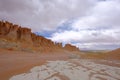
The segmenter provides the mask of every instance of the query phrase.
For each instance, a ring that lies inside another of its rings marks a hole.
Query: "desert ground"
[[[0,50],[0,80],[9,80],[10,77],[17,74],[23,73],[29,71],[32,67],[36,66],[41,65],[47,61],[52,60],[64,60],[68,59],[68,56],[65,54],[60,53],[62,54],[48,54],[50,55],[46,54],[40,54],[32,53],[17,51],[12,51],[1,49]]]
[[[29,72],[17,75],[14,76],[9,79],[12,80],[120,80],[120,69],[119,67],[111,66],[104,64],[102,64],[94,62],[94,60],[80,59],[74,59],[70,60],[61,60],[53,61],[49,61],[45,64],[41,66],[37,66],[32,68]],[[108,61],[103,61],[106,62]]]
[[[116,60],[113,61],[100,59],[97,60],[93,59],[78,59],[74,57],[70,57],[72,56],[69,54],[60,53],[58,54],[42,54],[23,52],[17,51],[13,51],[5,50],[1,49],[0,52],[0,76],[1,80],[120,80],[120,61]]]

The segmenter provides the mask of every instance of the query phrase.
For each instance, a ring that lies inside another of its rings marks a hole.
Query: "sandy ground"
[[[23,73],[29,71],[32,67],[36,66],[41,65],[47,61],[50,60],[63,60],[68,58],[68,56],[64,54],[51,54],[47,55],[49,54],[45,54],[29,53],[23,52],[13,51],[9,51],[8,49],[8,51],[0,49],[0,80],[9,80],[10,77],[17,74]]]

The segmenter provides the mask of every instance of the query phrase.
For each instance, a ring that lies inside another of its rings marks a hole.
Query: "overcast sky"
[[[74,45],[75,45],[81,49],[89,50],[90,49],[94,50],[109,49],[114,49],[120,47],[120,0],[0,0],[0,20],[6,20],[20,25],[24,27],[32,28],[32,32],[36,32],[39,34],[43,35],[48,38],[53,40],[53,41],[65,43],[70,43]]]

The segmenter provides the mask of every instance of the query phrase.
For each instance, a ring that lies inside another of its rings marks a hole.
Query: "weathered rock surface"
[[[111,61],[103,60],[106,64],[103,64],[95,61],[93,60],[77,59],[73,59],[75,60],[59,61],[61,60],[55,61],[50,61],[47,63],[43,65],[39,66],[33,67],[29,72],[17,75],[15,75],[8,80],[120,80],[120,67],[116,66],[114,66],[106,65]]]
[[[63,43],[55,43],[49,39],[44,38],[43,36],[39,36],[31,32],[31,29],[27,28],[24,27],[24,28],[18,25],[10,23],[11,22],[4,21],[0,21],[0,39],[4,39],[10,43],[11,45],[12,43],[10,42],[15,42],[20,43],[16,46],[20,46],[25,49],[25,48],[27,49],[28,47],[32,47],[29,49],[38,50],[43,52],[52,51],[50,52],[56,51],[60,49],[61,50],[75,51],[79,51],[79,49],[74,46],[73,46],[69,44],[67,44],[63,49],[62,44]],[[7,44],[9,45],[8,42]]]

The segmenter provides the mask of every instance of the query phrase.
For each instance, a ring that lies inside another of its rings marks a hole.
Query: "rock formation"
[[[25,48],[32,47],[32,49],[33,49],[45,52],[46,51],[54,51],[59,49],[71,51],[79,51],[79,49],[74,46],[70,45],[71,44],[66,44],[64,48],[62,47],[62,43],[55,43],[49,39],[44,38],[43,36],[39,36],[31,32],[31,29],[27,28],[24,28],[15,24],[13,24],[9,22],[5,21],[4,23],[4,21],[0,21],[0,39],[6,39],[7,41],[16,42],[20,44],[22,44],[22,46],[20,47]]]
[[[69,51],[79,51],[79,47],[78,49],[77,47],[70,44],[66,44],[64,47],[64,49],[68,50]]]

